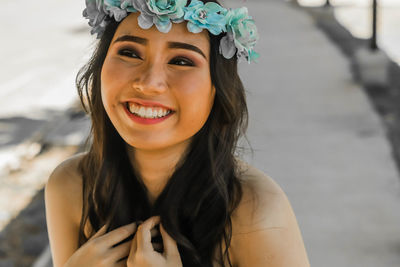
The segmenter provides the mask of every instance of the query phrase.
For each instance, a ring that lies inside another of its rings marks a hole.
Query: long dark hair
[[[107,115],[102,103],[100,91],[101,71],[109,46],[119,23],[110,21],[89,62],[79,71],[76,80],[79,95],[85,111],[90,114],[92,122],[91,133],[87,141],[88,151],[81,160],[79,168],[83,178],[83,206],[79,234],[79,247],[85,243],[89,237],[85,236],[84,227],[88,220],[93,228],[91,235],[106,223],[109,231],[134,221],[144,220],[155,215],[160,215],[163,225],[168,233],[176,240],[181,257],[184,266],[211,266],[216,257],[213,252],[218,248],[218,263],[223,267],[225,259],[231,267],[228,250],[232,235],[231,215],[242,199],[242,189],[235,155],[238,141],[247,128],[248,114],[245,98],[245,91],[237,71],[237,58],[225,59],[219,52],[219,44],[223,34],[216,36],[210,34],[210,71],[212,82],[216,89],[214,104],[208,119],[202,128],[194,135],[186,154],[177,165],[174,172],[157,200],[152,206],[147,197],[147,190],[129,160],[125,143],[116,130]],[[223,239],[225,246],[224,252],[220,244]],[[202,2],[218,2],[206,0]]]

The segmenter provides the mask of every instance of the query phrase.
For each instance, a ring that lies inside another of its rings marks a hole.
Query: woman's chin
[[[179,150],[186,149],[186,148],[190,141],[190,139],[184,140],[180,142],[172,142],[174,143],[162,141],[161,140],[157,142],[157,141],[153,139],[147,140],[141,140],[135,139],[135,141],[131,142],[126,142],[128,146],[128,149],[132,150],[137,150],[150,152],[155,151],[153,152],[158,152],[166,150],[173,150],[177,149]]]

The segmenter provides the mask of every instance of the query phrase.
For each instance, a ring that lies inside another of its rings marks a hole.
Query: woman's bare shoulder
[[[288,217],[292,211],[290,204],[286,195],[278,183],[274,179],[264,172],[242,160],[238,160],[239,178],[241,182],[243,191],[243,196],[239,205],[233,214],[235,230],[233,234],[241,233],[245,233],[249,231],[255,231],[268,228],[283,227],[287,226],[288,221]]]
[[[52,191],[51,195],[56,196],[64,200],[65,204],[72,208],[71,213],[75,221],[80,220],[79,216],[81,212],[79,208],[81,206],[82,186],[82,176],[79,170],[78,166],[85,153],[80,153],[72,156],[68,158],[59,164],[52,172],[50,176],[46,185],[46,191]]]
[[[80,186],[82,182],[82,177],[78,167],[80,162],[86,153],[85,152],[79,153],[72,156],[66,159],[59,164],[53,171],[50,176],[49,181],[68,187],[73,186]]]
[[[239,163],[241,172],[240,178],[243,185],[243,197],[238,207],[233,214],[232,225],[232,245],[231,243],[233,257],[237,266],[310,266],[308,260],[301,234],[295,215],[286,195],[279,185],[268,175],[253,166],[242,161]]]

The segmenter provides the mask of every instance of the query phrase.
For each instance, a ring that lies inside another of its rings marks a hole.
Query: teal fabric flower
[[[91,32],[91,34],[97,34],[97,38],[99,38],[103,33],[105,28],[108,23],[107,19],[109,15],[109,12],[104,6],[103,0],[86,0],[86,7],[83,11],[83,15],[86,19],[90,19],[88,24],[92,27]]]
[[[166,16],[172,20],[175,21],[180,20],[178,21],[183,22],[184,12],[183,8],[187,5],[187,0],[149,0],[148,2],[148,6],[151,11],[164,19],[165,18],[161,16]]]
[[[192,0],[189,6],[184,8],[185,12],[184,20],[188,20],[187,27],[190,32],[197,33],[201,32],[204,29],[206,29],[215,35],[219,35],[221,33],[226,31],[226,20],[225,15],[228,11],[217,4],[213,2],[209,2],[205,4],[198,0]]]
[[[246,7],[241,8],[229,10],[226,15],[227,23],[227,34],[221,41],[220,50],[224,57],[229,58],[233,57],[237,48],[237,53],[238,57],[245,56],[249,62],[258,58],[259,56],[254,50],[255,45],[259,38],[257,29],[254,20],[248,15],[248,11]]]
[[[245,57],[249,63],[260,56],[254,50],[257,40],[259,39],[257,29],[253,19],[249,16],[247,8],[231,9],[227,10],[214,2],[207,2],[205,5],[202,1],[196,0],[192,0],[186,8],[187,0],[86,0],[86,7],[83,12],[83,16],[89,20],[89,25],[92,27],[91,34],[97,34],[97,38],[100,38],[109,22],[113,19],[118,22],[122,21],[129,13],[136,12],[140,12],[138,19],[139,26],[144,29],[148,29],[155,25],[160,32],[168,33],[172,27],[172,23],[179,23],[186,20],[188,31],[195,33],[200,33],[203,29],[207,29],[211,34],[216,35],[226,32],[226,35],[220,40],[220,52],[225,58],[230,59],[236,54],[238,58]]]
[[[138,23],[141,28],[146,29],[150,29],[154,23],[158,30],[165,33],[169,32],[172,27],[172,22],[179,23],[183,21],[184,13],[183,8],[187,5],[187,0],[133,0],[133,6],[134,8],[141,12],[141,13],[138,19]]]
[[[136,0],[122,0],[121,4],[120,5],[121,9],[123,9],[127,11],[127,12],[131,12],[133,13],[139,11],[134,8],[133,3]]]
[[[120,21],[127,16],[127,10],[121,8],[121,1],[119,0],[104,0],[104,5],[110,16],[116,18],[114,19],[118,22]]]

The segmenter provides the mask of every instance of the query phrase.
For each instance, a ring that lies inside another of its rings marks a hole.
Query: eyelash
[[[121,49],[118,51],[118,55],[125,56],[123,57],[136,58],[141,59],[134,50],[123,48],[125,49]],[[175,65],[182,66],[195,66],[195,64],[189,59],[184,57],[178,56],[180,57],[176,57],[170,61],[170,63],[172,62],[176,63],[179,62],[183,62],[186,64],[177,64]],[[133,55],[135,56],[132,56]]]
[[[175,65],[182,66],[194,66],[194,63],[190,60],[186,58],[182,57],[177,57],[172,60],[170,61],[173,62],[185,62],[185,64],[181,65],[183,64],[177,64]]]
[[[118,52],[119,55],[133,58],[140,58],[134,50],[130,49],[123,48],[125,49],[120,49]],[[133,53],[135,56],[136,57],[131,56]]]

